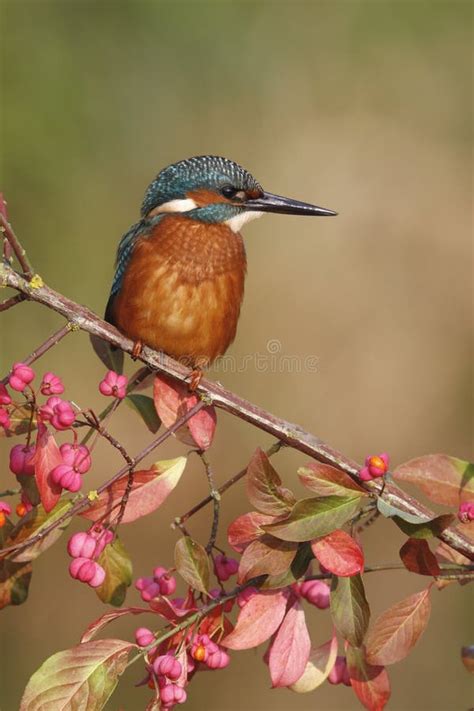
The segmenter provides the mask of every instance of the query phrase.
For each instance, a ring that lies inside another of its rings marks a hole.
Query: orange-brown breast
[[[149,236],[142,237],[135,247],[120,290],[115,299],[113,309],[116,326],[129,337],[163,351],[191,367],[204,367],[225,352],[234,339],[243,296],[246,267],[246,257],[242,238],[225,225],[204,223],[173,214],[163,218]]]

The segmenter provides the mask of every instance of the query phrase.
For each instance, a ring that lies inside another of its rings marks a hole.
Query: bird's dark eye
[[[221,188],[221,193],[225,198],[230,199],[234,198],[239,190],[230,185],[226,185]]]

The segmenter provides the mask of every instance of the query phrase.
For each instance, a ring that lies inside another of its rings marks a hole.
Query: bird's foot
[[[143,344],[142,341],[138,340],[139,341],[135,341],[133,347],[131,355],[132,359],[135,360],[139,357],[141,353],[143,348]]]
[[[191,371],[191,373],[187,376],[186,380],[190,379],[189,380],[189,389],[194,392],[198,387],[202,379],[203,375],[203,371],[197,367]]]

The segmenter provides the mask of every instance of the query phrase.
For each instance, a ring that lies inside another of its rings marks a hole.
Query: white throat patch
[[[184,199],[178,199],[172,200],[162,204],[152,211],[152,214],[166,213],[179,212],[186,212],[194,209],[198,207],[194,200],[188,198]]]
[[[229,226],[234,233],[239,232],[243,225],[252,220],[260,217],[265,213],[256,211],[244,211],[239,214],[231,218],[224,223]]]

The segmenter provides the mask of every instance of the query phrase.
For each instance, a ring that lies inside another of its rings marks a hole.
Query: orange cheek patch
[[[207,205],[211,203],[227,203],[232,204],[231,200],[228,200],[221,195],[213,191],[204,189],[200,189],[186,193],[186,197],[191,199],[195,202],[198,207],[202,207]]]

